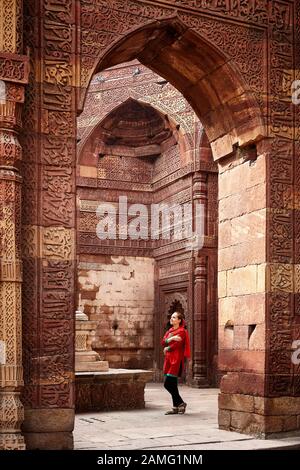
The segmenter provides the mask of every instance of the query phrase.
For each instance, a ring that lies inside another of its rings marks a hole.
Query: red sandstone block
[[[230,411],[221,409],[219,409],[218,416],[218,423],[220,428],[223,429],[229,429],[230,427],[231,414]]]
[[[224,350],[228,349],[231,350],[233,346],[233,337],[234,333],[232,329],[228,328],[224,328],[226,327],[224,325],[220,325],[219,328],[219,333],[218,337],[219,349]]]
[[[233,349],[238,350],[247,350],[248,348],[248,339],[249,329],[248,325],[236,325],[234,326],[233,343]]]
[[[259,374],[242,372],[238,373],[230,372],[222,377],[220,385],[221,392],[228,393],[237,393],[250,394],[256,396],[263,396],[265,389],[265,379],[263,374]]]
[[[264,402],[260,403],[260,411],[263,407],[263,412],[268,415],[295,415],[299,414],[300,406],[300,397],[293,397],[287,396],[285,397],[264,398]]]
[[[278,432],[282,431],[283,425],[282,419],[278,417],[266,417],[264,416],[246,412],[232,411],[231,416],[231,429],[248,434],[260,435],[264,435],[266,433]]]
[[[218,269],[221,271],[230,270],[235,268],[239,268],[247,265],[251,265],[256,264],[265,263],[266,259],[266,244],[264,238],[261,237],[256,239],[250,239],[246,242],[242,243],[238,243],[233,246],[231,246],[219,249],[218,258]]]
[[[255,165],[249,166],[249,164],[248,163],[248,167],[250,171],[247,172],[247,180],[246,187],[250,188],[251,187],[255,186],[258,184],[264,184],[266,181],[266,158],[269,158],[264,154],[260,154],[262,155],[259,155],[255,163]]]
[[[287,416],[289,417],[284,416],[283,418],[282,416],[283,424],[283,431],[293,431],[298,429],[297,420],[297,416]]]
[[[220,200],[219,203],[219,218],[220,222],[233,219],[248,213],[252,213],[254,211],[260,210],[266,208],[266,188],[265,184],[259,184],[235,194],[234,194]]]
[[[219,200],[238,193],[242,191],[241,180],[241,174],[243,173],[242,164],[241,164],[231,169],[229,169],[219,174],[218,183],[219,181],[218,194]]]
[[[233,411],[231,413],[231,426],[233,430],[237,430],[240,432],[249,432],[250,427],[254,420],[253,413],[249,412]]]
[[[240,371],[260,373],[264,372],[265,368],[265,353],[262,351],[237,351],[219,350],[219,367],[221,370],[234,371]]]
[[[266,209],[262,209],[260,210],[245,214],[230,220],[225,220],[219,224],[219,248],[224,248],[230,246],[248,242],[249,243],[254,243],[258,240],[265,238],[266,224]],[[251,245],[247,250],[251,251]]]
[[[219,175],[219,199],[222,199],[233,194],[241,193],[247,189],[260,184],[264,184],[266,179],[265,154],[258,156],[255,165],[250,166],[248,162],[245,162],[228,170],[224,172]]]
[[[224,326],[228,320],[233,321],[234,325],[248,325],[260,323],[261,325],[265,320],[265,294],[261,293],[257,293],[255,294],[227,297],[219,299],[219,324]]]
[[[222,409],[239,411],[248,412],[254,412],[254,397],[249,395],[220,393],[218,397],[219,408]]]
[[[110,363],[108,364],[114,363],[119,361],[119,363],[122,359],[122,356],[119,354],[111,354],[107,353],[106,356],[106,360]]]
[[[236,304],[238,297],[226,297],[222,298],[219,298],[218,305],[219,325],[224,329],[225,324],[229,321],[234,322],[235,313],[236,309]]]
[[[251,324],[264,323],[265,319],[265,293],[257,293],[253,294],[244,296],[240,296],[236,298],[236,307],[235,311],[234,320],[235,324]]]
[[[264,416],[264,429],[266,433],[272,433],[284,431],[283,425],[284,423],[282,417],[278,416]]]
[[[255,328],[249,339],[249,350],[261,350],[261,351],[265,350],[266,346],[265,324],[257,324]]]
[[[218,297],[226,297],[227,295],[227,272],[225,271],[221,271],[221,269],[218,273]]]
[[[257,265],[251,265],[246,267],[238,268],[234,269],[227,272],[227,296],[236,295],[243,295],[256,293],[257,283]]]

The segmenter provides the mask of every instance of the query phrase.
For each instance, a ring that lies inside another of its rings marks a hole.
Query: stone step
[[[95,362],[100,360],[99,354],[93,351],[88,351],[90,352],[76,352],[75,354],[75,358],[76,362],[83,362],[81,363],[90,362]]]
[[[108,362],[106,361],[95,361],[97,362],[93,362],[87,363],[89,362],[80,363],[76,363],[75,366],[75,371],[78,372],[105,372],[109,370]]]

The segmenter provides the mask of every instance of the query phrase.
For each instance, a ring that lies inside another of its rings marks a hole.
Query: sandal
[[[188,403],[183,402],[182,404],[178,406],[178,413],[180,414],[184,414],[186,410],[187,404]]]
[[[172,410],[167,411],[165,414],[165,415],[169,415],[178,414],[179,412],[178,407],[173,407]]]

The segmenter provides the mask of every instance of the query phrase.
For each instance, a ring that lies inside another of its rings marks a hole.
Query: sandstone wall
[[[154,297],[154,260],[149,258],[122,256],[118,257],[98,255],[93,257],[93,262],[80,262],[78,274],[79,306],[89,317],[89,319],[98,321],[98,326],[93,347],[100,355],[103,360],[108,360],[111,368],[151,368],[153,364],[153,319]]]

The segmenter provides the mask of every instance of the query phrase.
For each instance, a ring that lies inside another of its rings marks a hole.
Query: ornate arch
[[[154,96],[150,95],[146,97],[143,97],[133,89],[129,88],[125,88],[121,91],[124,91],[122,99],[116,102],[112,97],[111,102],[107,103],[106,106],[99,106],[99,113],[92,117],[87,128],[83,132],[77,145],[77,162],[79,161],[81,153],[86,143],[98,126],[101,126],[102,122],[109,114],[113,112],[126,101],[130,99],[134,100],[142,104],[150,105],[163,115],[167,115],[169,120],[173,123],[174,130],[178,124],[180,127],[176,132],[178,133],[179,141],[184,137],[185,143],[185,150],[191,150],[195,144],[193,136],[195,131],[188,119],[181,118],[171,106],[166,103],[163,99],[157,100]],[[175,100],[185,100],[178,91],[178,96],[174,97]],[[198,122],[200,122],[193,112],[192,116],[195,116]]]
[[[205,36],[200,28],[202,34],[190,27],[177,16],[168,17],[152,22],[148,19],[136,18],[136,23],[132,28],[132,23],[128,24],[126,15],[121,19],[122,14],[118,12],[121,21],[123,20],[121,34],[113,36],[118,38],[113,41],[111,34],[109,39],[103,30],[99,36],[102,40],[97,46],[94,42],[94,58],[87,61],[83,55],[81,85],[80,106],[82,107],[87,88],[93,74],[104,69],[136,58],[142,63],[172,83],[187,99],[204,125],[215,159],[231,153],[234,145],[244,146],[259,140],[266,135],[266,131],[261,111],[253,93],[230,56],[226,56],[222,51]],[[83,31],[86,24],[86,17],[82,13]],[[162,7],[161,14],[165,13]],[[84,31],[82,36],[87,37]]]

